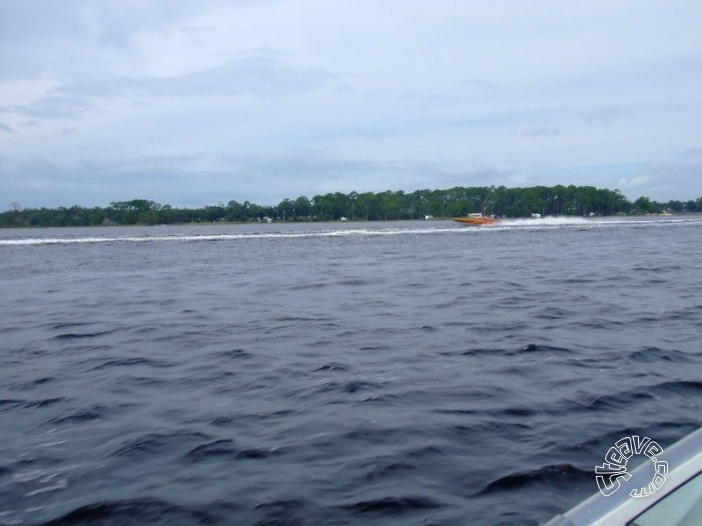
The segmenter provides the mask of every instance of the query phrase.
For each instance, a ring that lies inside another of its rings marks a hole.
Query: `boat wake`
[[[506,219],[501,220],[499,225],[504,226],[527,226],[531,227],[540,226],[548,226],[591,225],[597,223],[604,223],[608,221],[579,217],[555,216],[548,216],[550,217],[534,218]]]
[[[177,232],[178,227],[146,227],[140,230],[140,235],[126,234],[109,235],[113,232],[104,232],[105,235],[77,235],[75,230],[69,228],[51,237],[42,237],[40,232],[27,231],[25,236],[10,237],[0,240],[0,246],[62,245],[79,244],[171,242],[201,242],[270,239],[346,238],[350,237],[472,233],[482,233],[509,230],[530,230],[564,228],[586,229],[619,226],[641,227],[670,225],[674,223],[702,223],[702,218],[608,218],[601,217],[591,218],[558,216],[549,218],[501,219],[492,224],[477,225],[470,228],[448,221],[439,221],[427,223],[416,222],[382,223],[362,223],[363,227],[322,224],[312,227],[290,224],[281,224],[276,231],[251,230],[238,232],[232,231],[243,227],[234,227],[229,231],[212,232],[211,227],[203,227],[198,231]]]

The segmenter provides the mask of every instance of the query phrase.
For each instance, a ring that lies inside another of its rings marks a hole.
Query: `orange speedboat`
[[[480,213],[474,213],[467,215],[469,216],[452,218],[452,220],[468,226],[477,226],[490,225],[494,224],[498,222],[498,220],[494,218],[486,216]]]

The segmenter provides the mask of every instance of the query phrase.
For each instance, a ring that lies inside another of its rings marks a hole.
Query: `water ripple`
[[[443,222],[340,225],[307,224],[0,232],[4,309],[0,318],[0,415],[12,425],[0,426],[0,523],[45,524],[539,524],[597,491],[592,470],[616,440],[634,434],[652,437],[664,447],[702,425],[699,333],[702,328],[700,219],[677,221],[581,220],[573,222],[507,222],[498,228],[472,230]]]

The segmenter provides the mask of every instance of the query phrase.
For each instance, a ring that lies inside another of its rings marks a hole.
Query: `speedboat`
[[[498,220],[492,217],[486,216],[481,213],[474,213],[466,215],[468,216],[452,218],[452,220],[465,225],[470,226],[477,226],[490,225],[494,224],[498,222]]]
[[[653,456],[654,463],[645,462],[628,473],[626,469],[617,471],[610,462],[596,468],[595,474],[609,470],[608,475],[596,477],[600,491],[569,511],[552,519],[544,526],[699,526],[702,522],[702,429],[698,429],[662,452],[659,457]],[[612,448],[605,459],[615,458],[620,454]],[[623,441],[619,441],[620,451],[626,451]]]

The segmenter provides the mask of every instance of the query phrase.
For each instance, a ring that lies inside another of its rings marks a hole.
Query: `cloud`
[[[591,124],[602,123],[606,124],[621,116],[625,114],[623,111],[611,108],[603,108],[590,112],[586,112],[583,116],[587,122]]]
[[[427,189],[445,189],[455,187],[483,187],[508,185],[519,179],[519,175],[514,170],[484,165],[468,166],[461,169],[448,169],[438,164],[419,163],[406,167],[398,168],[405,176],[404,187],[396,188],[404,190]]]
[[[0,106],[0,114],[13,114],[20,115],[29,119],[72,119],[77,117],[89,110],[94,108],[94,104],[86,98],[66,95],[51,95],[25,105]]]
[[[111,2],[96,3],[89,0],[68,1],[59,5],[52,2],[44,2],[40,9],[24,0],[3,0],[1,8],[3,15],[0,19],[0,40],[5,44],[9,44],[44,37],[54,38],[69,33],[78,38],[91,38],[98,42],[126,44],[134,34],[145,29],[157,30],[168,27],[174,22],[184,19],[199,9],[191,7],[191,2],[184,0],[152,0],[146,3],[138,0],[121,0],[117,3]]]
[[[69,0],[61,2],[44,1],[39,4],[22,0],[3,0],[0,4],[0,47],[4,50],[0,57],[0,79],[38,78],[59,75],[77,68],[94,68],[104,70],[106,55],[114,60],[116,55],[129,50],[138,36],[147,32],[164,33],[177,24],[185,24],[205,6],[213,7],[220,3],[212,0],[203,0],[195,4],[186,0],[121,0],[117,2],[94,2],[90,0]]]
[[[649,163],[641,168],[640,172],[642,177],[648,177],[645,186],[637,186],[643,195],[662,202],[666,202],[671,199],[686,200],[702,197],[702,189],[699,184],[702,167],[702,158],[680,162],[676,160]]]
[[[233,96],[245,94],[263,97],[274,97],[314,90],[334,77],[331,72],[316,68],[304,68],[294,67],[279,60],[262,57],[255,57],[232,61],[220,67],[165,79],[126,79],[125,83],[128,89],[149,96],[174,96],[178,97],[199,96]]]
[[[0,165],[0,194],[13,201],[17,201],[26,207],[51,207],[78,204],[82,206],[106,206],[109,202],[136,198],[145,198],[175,204],[200,204],[216,202],[213,195],[202,192],[202,185],[197,182],[197,171],[193,168],[194,160],[187,156],[175,156],[165,157],[153,156],[127,159],[84,159],[69,163],[60,163],[42,157],[4,162]],[[204,182],[205,189],[211,183]],[[187,195],[181,193],[187,188]]]
[[[386,190],[411,192],[420,189],[439,189],[460,186],[496,186],[527,182],[528,177],[506,170],[489,167],[478,167],[461,170],[447,170],[433,165],[382,163],[372,160],[334,158],[320,152],[309,152],[304,154],[273,156],[227,156],[218,159],[216,163],[190,155],[83,158],[69,163],[57,163],[49,159],[37,157],[20,161],[0,163],[0,195],[8,196],[28,207],[72,205],[103,206],[111,201],[144,198],[176,206],[200,206],[232,200],[249,201],[263,205],[276,204],[284,199],[338,192],[381,192]]]
[[[9,126],[1,122],[0,123],[0,132],[11,133],[13,133],[13,129]]]
[[[98,100],[124,97],[141,98],[231,97],[245,95],[266,98],[272,98],[313,91],[337,76],[331,72],[316,68],[295,67],[278,59],[266,57],[250,57],[231,61],[223,65],[206,70],[164,78],[145,78],[110,75],[78,75],[72,80],[49,90],[47,95],[27,105],[0,106],[0,113],[15,113],[30,118],[73,118],[95,108]]]
[[[465,82],[467,86],[488,92],[495,92],[500,91],[499,85],[493,82],[483,79],[469,79]]]
[[[530,137],[537,137],[535,138],[543,137],[545,138],[558,136],[562,132],[555,126],[548,127],[538,128],[524,134],[525,136]]]
[[[702,3],[685,0],[672,11],[659,3],[587,2],[567,6],[555,0],[532,3],[496,0],[494,4],[437,0],[437,4],[396,0],[341,0],[332,4],[310,0],[149,0],[39,2],[5,0],[0,2],[0,117],[0,137],[6,160],[0,168],[0,195],[22,202],[102,203],[136,196],[179,204],[203,204],[233,197],[268,204],[280,198],[331,191],[398,190],[474,185],[583,184],[614,188],[621,179],[622,188],[660,198],[702,193],[699,144],[695,143],[702,114],[700,58]],[[34,183],[32,194],[22,182]]]
[[[510,185],[514,185],[521,186],[528,185],[532,181],[532,177],[530,175],[523,173],[514,173],[516,174],[508,175],[507,179]]]
[[[643,186],[650,181],[650,177],[645,175],[639,175],[629,179],[625,178],[620,178],[617,184],[620,189],[629,189]]]
[[[702,159],[702,147],[697,147],[699,148],[694,148],[688,149],[680,153],[680,157],[690,160]]]

